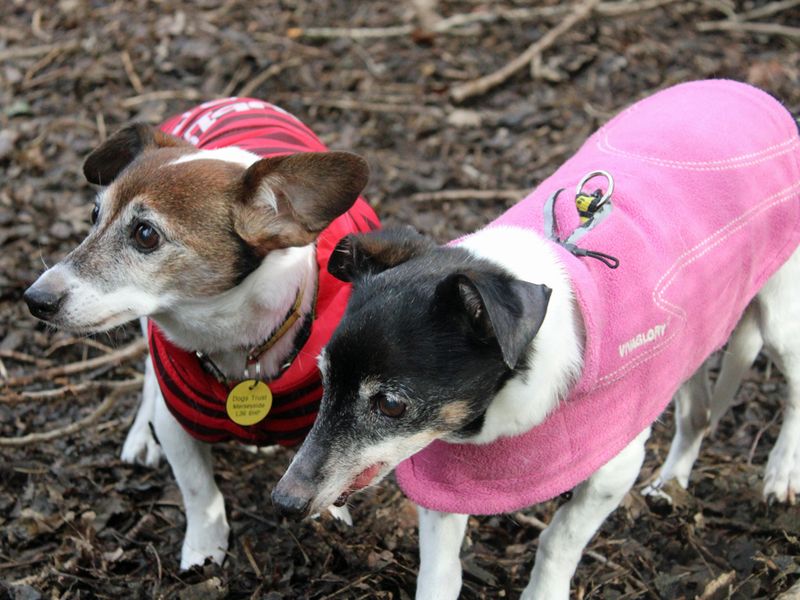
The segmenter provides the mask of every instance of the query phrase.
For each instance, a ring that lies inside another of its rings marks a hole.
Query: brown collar
[[[246,358],[246,366],[254,364],[258,362],[262,355],[271,349],[289,330],[301,316],[301,307],[306,285],[305,280],[299,289],[294,303],[282,324],[272,333],[268,339],[260,344],[253,347],[248,351]]]

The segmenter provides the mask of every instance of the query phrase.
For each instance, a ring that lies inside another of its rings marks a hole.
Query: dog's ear
[[[545,317],[551,291],[547,286],[515,279],[503,274],[480,272],[452,274],[439,284],[436,293],[437,306],[449,311],[454,311],[463,318],[471,332],[480,340],[487,343],[494,341],[499,345],[504,361],[510,369],[516,368],[525,351],[538,332]]]
[[[86,159],[83,166],[83,171],[86,178],[91,184],[107,186],[138,156],[147,148],[192,146],[187,142],[144,123],[134,123],[117,131],[90,154]]]
[[[380,272],[405,262],[412,258],[430,250],[436,245],[432,240],[420,234],[410,226],[391,228],[358,235],[351,234],[340,240],[330,257],[327,271],[342,281],[350,282],[366,274]]]
[[[261,256],[274,249],[310,244],[335,219],[344,213],[352,206],[367,183],[369,174],[367,163],[359,156],[343,152],[321,152],[317,153],[302,153],[259,160],[248,168],[243,178],[241,196],[234,215],[234,227],[239,236]]]

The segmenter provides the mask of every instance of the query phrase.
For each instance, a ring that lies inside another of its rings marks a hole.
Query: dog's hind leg
[[[758,318],[759,307],[754,302],[747,309],[733,333],[723,354],[720,370],[711,399],[709,432],[713,433],[716,429],[721,418],[730,407],[738,390],[742,380],[749,370],[756,358],[764,343],[761,333]]]
[[[662,496],[661,487],[673,478],[685,489],[688,485],[690,474],[697,457],[706,432],[714,430],[721,417],[730,407],[743,377],[751,366],[763,344],[757,318],[757,306],[751,305],[746,311],[730,338],[727,348],[723,355],[719,377],[709,400],[707,364],[703,365],[679,390],[675,397],[675,415],[676,431],[666,460],[656,480],[642,491],[645,495]]]
[[[705,363],[688,381],[684,383],[675,395],[675,417],[676,431],[666,460],[657,479],[643,492],[647,494],[660,489],[663,483],[675,478],[682,487],[687,487],[690,473],[699,452],[703,437],[709,422],[709,398],[707,376],[707,368]]]
[[[770,454],[765,471],[763,492],[765,500],[787,501],[793,504],[800,489],[800,295],[798,289],[800,278],[800,250],[796,250],[788,262],[774,274],[758,294],[757,299],[761,311],[760,315],[761,329],[766,353],[775,361],[787,380],[787,391],[780,434]]]
[[[155,430],[175,477],[183,498],[186,516],[186,531],[182,548],[180,568],[184,570],[203,563],[209,557],[218,564],[222,564],[228,547],[229,526],[226,519],[224,499],[214,480],[210,446],[191,437],[176,420],[159,394],[155,409]]]
[[[649,426],[643,431],[615,457],[576,488],[572,499],[556,511],[551,524],[541,533],[531,580],[520,597],[524,600],[569,600],[570,581],[579,562],[584,548],[606,518],[619,504],[636,480],[644,459],[644,445],[650,434]]]
[[[459,556],[463,538],[466,530],[468,515],[461,514],[443,513],[418,507],[419,523],[420,567],[417,583],[416,600],[454,600],[458,598],[462,583],[462,569]]]
[[[151,431],[151,424],[154,420],[156,402],[160,392],[151,360],[148,356],[145,360],[145,367],[142,397],[135,419],[126,437],[121,454],[121,459],[129,464],[142,463],[148,466],[156,466],[160,462],[161,450]],[[147,318],[141,318],[140,323],[144,335],[147,339]]]

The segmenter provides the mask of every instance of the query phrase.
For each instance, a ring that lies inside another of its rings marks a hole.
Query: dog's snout
[[[272,501],[277,510],[280,515],[293,518],[301,518],[307,515],[311,499],[302,495],[297,495],[290,490],[282,490],[277,486],[272,493]]]
[[[59,310],[66,297],[66,293],[57,293],[47,289],[38,288],[36,285],[32,286],[24,293],[23,298],[28,306],[31,313],[36,317],[45,321],[51,319]]]
[[[312,501],[315,496],[316,488],[312,481],[303,474],[296,464],[292,464],[273,490],[271,495],[273,503],[279,514],[286,517],[301,518],[308,515],[311,508]]]

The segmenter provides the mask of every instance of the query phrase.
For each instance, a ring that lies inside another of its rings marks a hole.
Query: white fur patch
[[[98,332],[105,331],[139,317],[149,315],[158,310],[164,298],[159,298],[131,285],[125,286],[107,294],[84,279],[77,277],[70,267],[62,262],[43,273],[37,283],[45,284],[52,279],[60,279],[59,288],[67,291],[67,296],[54,324],[66,329],[85,332]]]
[[[534,340],[530,368],[524,375],[515,377],[507,383],[494,399],[487,410],[484,425],[478,435],[465,441],[476,443],[488,443],[500,437],[518,435],[541,423],[555,408],[579,375],[582,364],[583,332],[570,280],[548,241],[529,230],[512,227],[494,227],[481,230],[468,238],[460,245],[476,256],[492,261],[509,271],[520,280],[547,285],[552,291],[544,321]],[[547,350],[540,353],[539,348]]]
[[[258,155],[238,147],[231,146],[217,149],[205,149],[187,154],[167,164],[172,165],[182,164],[197,160],[219,160],[233,163],[248,167],[261,159]]]

